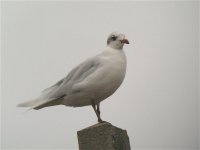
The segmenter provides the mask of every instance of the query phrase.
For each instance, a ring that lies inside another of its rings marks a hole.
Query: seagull
[[[124,44],[129,44],[129,41],[126,39],[124,34],[113,32],[108,36],[107,40],[107,44],[104,51],[97,55],[93,57],[87,59],[71,70],[68,75],[50,87],[42,91],[39,97],[33,100],[16,105],[19,107],[28,107],[36,110],[51,106],[60,105],[70,106],[73,107],[92,106],[96,114],[99,123],[105,122],[100,118],[100,102],[104,100],[113,94],[119,87],[123,81],[126,73],[126,57],[123,48]]]

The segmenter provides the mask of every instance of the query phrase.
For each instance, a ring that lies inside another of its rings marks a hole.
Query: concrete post
[[[106,122],[104,123],[99,123],[81,130],[77,132],[78,137],[79,149],[80,150],[128,150],[132,149],[130,147],[129,139],[126,130],[121,129],[112,125],[112,124]]]

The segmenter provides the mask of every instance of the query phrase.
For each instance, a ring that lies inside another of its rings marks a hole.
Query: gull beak
[[[125,39],[120,40],[121,42],[122,43],[129,44],[129,41],[128,40],[124,38]]]

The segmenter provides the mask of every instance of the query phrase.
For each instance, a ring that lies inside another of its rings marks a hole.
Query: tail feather
[[[16,106],[18,107],[32,107],[38,103],[38,99],[34,99],[36,100],[33,100],[21,103]]]
[[[49,102],[44,103],[40,105],[36,106],[33,108],[31,108],[37,110],[42,108],[47,107],[58,105],[62,104],[63,99],[56,99],[54,100],[53,100]]]
[[[55,99],[43,99],[39,98],[37,99],[26,102],[21,103],[16,106],[19,107],[28,107],[32,109],[34,109],[34,108],[49,102]]]
[[[57,105],[61,104],[62,98],[54,99],[56,98],[47,99],[40,97],[41,98],[37,98],[37,99],[22,103],[18,104],[17,107],[29,107],[31,109],[40,109],[44,107],[50,106]]]

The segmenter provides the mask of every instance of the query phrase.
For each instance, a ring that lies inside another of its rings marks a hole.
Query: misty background
[[[2,88],[1,107],[1,149],[78,149],[77,131],[97,123],[97,119],[92,107],[75,108],[60,106],[46,108],[36,111],[34,110],[24,113],[25,109],[15,107],[19,103],[30,100],[38,96],[42,90],[50,86],[65,76],[74,67],[87,58],[99,53],[104,49],[108,35],[114,31],[124,33],[129,40],[130,44],[123,47],[127,57],[127,73],[124,82],[114,95],[101,103],[102,118],[116,126],[127,130],[129,136],[132,149],[183,149],[198,150],[198,69],[199,23],[199,2],[193,2],[115,2],[41,2],[9,2],[3,1],[1,5],[1,39],[2,49],[1,64],[2,70],[1,77]]]

